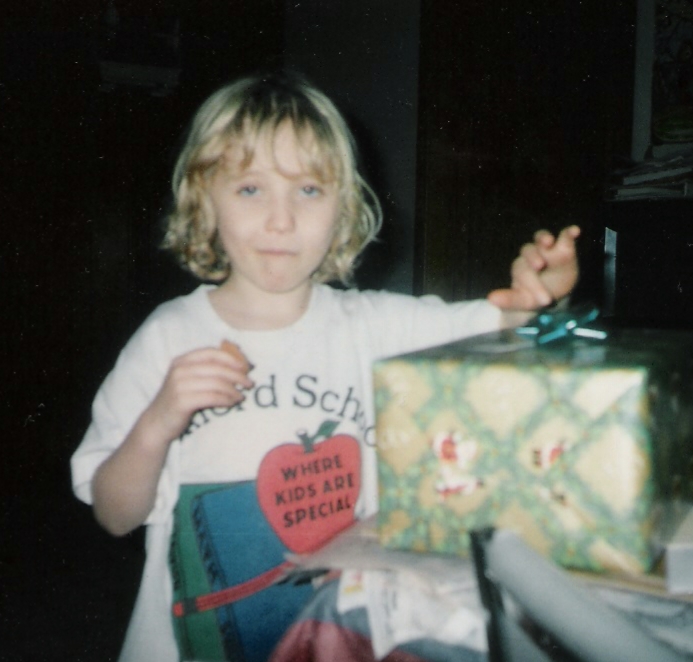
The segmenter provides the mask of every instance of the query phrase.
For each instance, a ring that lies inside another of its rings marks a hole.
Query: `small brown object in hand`
[[[247,373],[254,367],[247,359],[240,349],[238,345],[227,340],[223,340],[221,344],[220,349],[232,356],[242,363],[242,368],[243,372]]]

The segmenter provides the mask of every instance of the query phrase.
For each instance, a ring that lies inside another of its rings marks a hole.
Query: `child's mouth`
[[[296,252],[291,250],[285,249],[260,249],[258,252],[263,255],[272,256],[279,256],[277,257],[286,256],[292,256],[296,255]]]

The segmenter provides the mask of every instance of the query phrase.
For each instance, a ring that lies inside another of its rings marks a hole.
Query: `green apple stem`
[[[302,444],[304,449],[304,453],[308,454],[314,452],[314,438],[309,436],[306,432],[302,431],[298,431],[297,435],[300,440]]]
[[[304,452],[307,454],[315,451],[315,443],[320,439],[325,439],[330,437],[339,424],[339,421],[335,421],[327,420],[322,423],[315,435],[309,436],[306,431],[302,430],[297,432],[297,436],[300,440],[304,448]]]

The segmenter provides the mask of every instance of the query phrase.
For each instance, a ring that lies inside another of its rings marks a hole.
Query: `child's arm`
[[[523,321],[527,314],[517,316],[517,311],[531,311],[563,300],[571,293],[578,281],[579,271],[576,250],[576,241],[580,234],[580,228],[574,225],[564,228],[557,237],[542,229],[535,234],[534,241],[523,246],[518,257],[512,263],[511,272],[512,280],[510,288],[495,290],[488,295],[489,301],[504,310],[507,327]]]
[[[243,399],[242,389],[253,385],[247,374],[248,367],[238,358],[218,349],[209,348],[192,351],[174,360],[158,394],[140,417],[122,444],[98,469],[92,481],[93,506],[96,520],[113,535],[124,535],[143,523],[155,505],[158,483],[171,442],[182,434],[194,412],[206,407],[230,407]]]

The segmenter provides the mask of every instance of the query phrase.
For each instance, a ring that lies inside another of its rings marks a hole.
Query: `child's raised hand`
[[[247,373],[251,367],[242,354],[232,355],[222,349],[206,348],[191,351],[173,360],[159,392],[142,414],[121,445],[99,466],[92,483],[93,502],[96,519],[113,535],[123,535],[143,523],[155,505],[158,483],[166,458],[170,443],[185,431],[191,417],[197,410],[210,407],[231,407],[243,399],[242,390],[254,386]]]
[[[158,428],[161,437],[171,441],[184,432],[192,415],[200,409],[214,407],[230,407],[245,399],[242,390],[252,388],[253,382],[248,376],[250,365],[242,355],[235,355],[221,349],[205,348],[189,352],[173,360],[160,391],[152,402],[147,412],[150,423]]]
[[[545,230],[541,230],[535,233],[533,243],[526,244],[521,248],[519,256],[512,262],[511,273],[512,280],[510,288],[494,290],[488,296],[489,301],[502,309],[531,311],[551,304],[570,294],[578,282],[579,270],[576,251],[576,241],[580,234],[580,227],[574,225],[564,228],[557,237]]]

